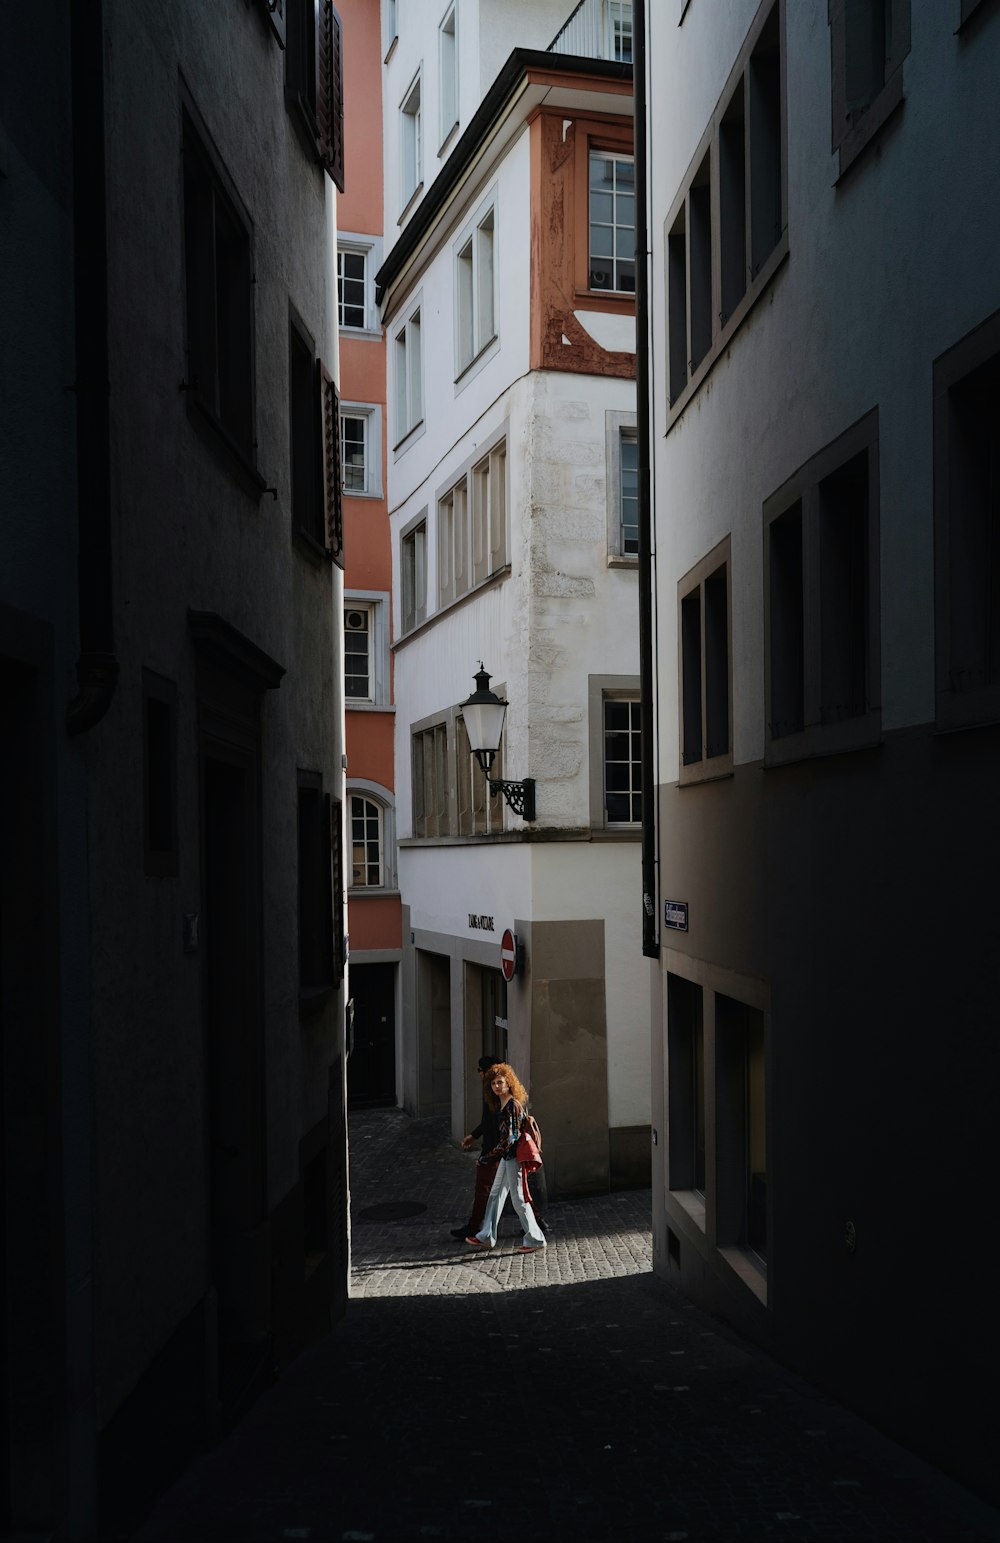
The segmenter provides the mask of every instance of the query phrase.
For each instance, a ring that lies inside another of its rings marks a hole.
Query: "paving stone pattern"
[[[531,1543],[535,1540],[657,1540],[860,1540],[941,1543],[1000,1539],[1000,1514],[812,1389],[692,1305],[651,1273],[648,1190],[547,1207],[548,1249],[519,1256],[520,1229],[511,1217],[493,1254],[479,1255],[447,1234],[469,1217],[474,1161],[451,1145],[442,1121],[412,1121],[396,1110],[351,1115],[353,1283],[349,1315],[327,1339],[288,1368],[235,1432],[162,1498],[135,1537],[157,1543],[170,1539],[328,1539],[351,1543],[407,1543],[412,1540]],[[406,1203],[426,1208],[400,1220],[364,1219],[364,1211]]]

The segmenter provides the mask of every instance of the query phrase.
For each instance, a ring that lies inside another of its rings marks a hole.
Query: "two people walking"
[[[476,1204],[466,1241],[471,1247],[490,1248],[496,1246],[498,1222],[509,1194],[522,1226],[524,1237],[518,1252],[529,1253],[546,1246],[546,1241],[535,1214],[525,1180],[523,1167],[516,1155],[518,1143],[526,1117],[527,1093],[510,1064],[500,1062],[481,1069],[484,1089],[483,1150],[477,1166],[476,1200],[480,1198],[484,1185],[478,1170],[496,1166],[492,1183],[486,1196],[482,1224],[477,1232],[471,1231],[478,1217]],[[496,1141],[491,1147],[487,1145],[487,1117],[490,1113],[495,1119]],[[474,1134],[463,1139],[463,1147],[471,1146]]]

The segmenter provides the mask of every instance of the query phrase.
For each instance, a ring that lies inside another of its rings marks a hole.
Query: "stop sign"
[[[508,928],[503,933],[500,946],[501,960],[501,970],[505,980],[509,982],[514,977],[517,968],[516,949],[516,941],[513,932]]]

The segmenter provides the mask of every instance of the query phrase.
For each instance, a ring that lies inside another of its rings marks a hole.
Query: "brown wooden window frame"
[[[590,288],[590,157],[591,153],[634,160],[634,135],[631,123],[596,116],[575,118],[571,132],[573,139],[573,198],[576,213],[572,222],[573,254],[575,289],[574,304],[577,309],[594,310],[632,316],[635,312],[635,291]]]
[[[286,50],[285,92],[286,101],[306,150],[328,173],[339,191],[344,192],[344,135],[343,28],[340,16],[331,0],[284,0],[287,11],[285,30]]]
[[[334,380],[316,354],[313,339],[295,310],[289,306],[289,502],[293,542],[312,559],[326,559],[342,569],[344,565],[344,536],[339,394]]]

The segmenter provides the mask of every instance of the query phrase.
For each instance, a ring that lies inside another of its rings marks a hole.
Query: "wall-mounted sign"
[[[492,932],[495,930],[494,923],[494,919],[492,915],[476,914],[468,914],[468,925],[471,930],[480,930]]]
[[[501,964],[501,970],[505,980],[509,982],[513,979],[518,967],[518,954],[516,938],[509,927],[503,933],[500,946]]]
[[[664,900],[664,926],[674,930],[688,931],[688,903]]]

